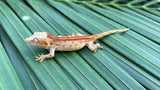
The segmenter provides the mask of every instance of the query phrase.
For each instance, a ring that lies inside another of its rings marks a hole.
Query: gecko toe
[[[34,57],[38,58],[40,57],[36,56]]]
[[[38,61],[42,62],[44,59],[43,54],[38,54],[38,57],[37,55],[35,60]]]
[[[40,62],[41,62],[45,59],[41,59]]]
[[[34,60],[39,61],[41,59],[36,59]]]
[[[36,56],[36,59],[34,60],[39,61],[40,59],[40,57]]]
[[[100,47],[101,49],[105,49],[101,46]]]
[[[34,60],[38,61],[41,60],[41,55],[39,53],[38,56],[34,56],[37,58]]]

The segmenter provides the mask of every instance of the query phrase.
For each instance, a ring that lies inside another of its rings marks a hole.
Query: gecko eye
[[[38,39],[36,38],[32,40],[34,41],[33,42],[37,43],[38,41]]]

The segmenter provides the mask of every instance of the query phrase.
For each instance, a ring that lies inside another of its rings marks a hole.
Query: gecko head
[[[45,44],[47,40],[47,33],[45,32],[35,32],[33,35],[25,39],[25,42],[31,45],[36,45],[37,46],[44,47]]]

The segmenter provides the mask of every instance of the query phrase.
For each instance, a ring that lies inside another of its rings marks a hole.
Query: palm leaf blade
[[[160,63],[159,61],[160,57],[159,35],[160,37],[159,28],[159,13],[154,6],[152,11],[147,7],[153,5],[151,4],[155,2],[142,2],[145,3],[142,7],[137,3],[143,3],[138,1],[133,2],[127,1],[122,0],[122,1],[117,0],[108,2],[94,1],[74,1],[76,2],[60,1],[60,2],[49,0],[45,1],[39,0],[38,1],[30,0],[24,1],[14,0],[12,1],[8,1],[5,3],[0,0],[0,25],[1,23],[0,32],[0,47],[2,50],[0,53],[1,57],[0,61],[4,63],[0,64],[3,67],[0,71],[2,74],[0,80],[0,85],[1,89],[8,89],[13,87],[17,89],[27,88],[34,89],[91,89],[89,90],[98,89],[159,89],[160,87],[159,77],[160,71]],[[80,33],[86,35],[91,34],[95,34],[115,29],[122,29],[124,28],[130,28],[130,30],[124,33],[119,33],[108,36],[95,41],[101,44],[104,48],[104,50],[99,50],[95,53],[90,52],[86,47],[81,50],[77,51],[69,52],[56,52],[54,58],[46,60],[41,63],[34,61],[36,55],[42,53],[47,55],[48,51],[35,46],[31,46],[25,43],[24,39],[29,36],[36,31],[41,32],[47,32],[55,36],[59,35],[64,36],[69,33]],[[15,83],[12,83],[10,87],[6,87],[10,82],[5,85],[7,79]],[[2,72],[7,69],[6,73]],[[11,70],[13,72],[7,72]],[[19,82],[14,82],[16,80]],[[4,77],[3,75],[7,75]]]

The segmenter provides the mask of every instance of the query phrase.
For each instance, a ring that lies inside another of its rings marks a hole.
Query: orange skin
[[[50,51],[50,53],[46,55],[41,54],[41,55],[36,56],[36,60],[41,62],[46,58],[50,58],[54,57],[55,50],[56,51],[73,51],[78,50],[84,47],[85,46],[87,46],[91,51],[95,52],[97,49],[98,48],[104,48],[98,43],[94,44],[93,42],[97,39],[98,39],[107,35],[119,32],[124,32],[130,29],[128,27],[127,29],[117,30],[113,30],[98,34],[94,35],[84,35],[78,34],[74,35],[74,34],[68,36],[60,37],[53,36],[48,33],[44,32],[36,32],[31,36],[25,39],[26,43],[33,45],[34,45],[45,48],[45,49],[49,49]]]

